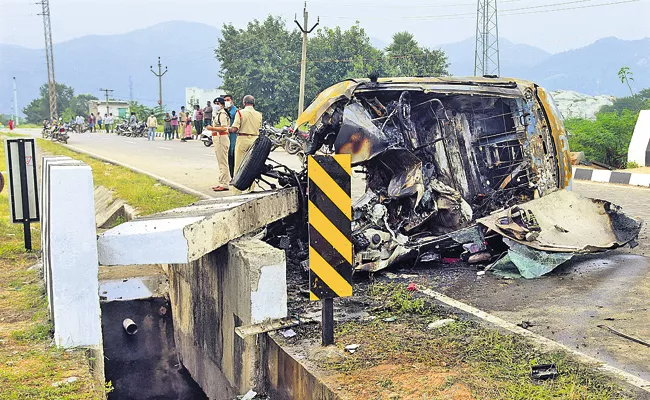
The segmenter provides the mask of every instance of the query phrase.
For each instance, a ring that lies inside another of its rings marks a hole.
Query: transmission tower
[[[50,11],[49,0],[43,0],[39,3],[36,4],[42,4],[42,11],[41,15],[43,16],[45,42],[46,58],[48,73],[48,91],[49,97],[50,119],[57,119],[58,115],[56,93],[56,83],[54,71],[54,63],[52,39],[50,16]]]
[[[477,7],[477,15],[476,36],[475,57],[474,76],[494,75],[500,76],[499,54],[498,31],[497,0],[478,0]]]

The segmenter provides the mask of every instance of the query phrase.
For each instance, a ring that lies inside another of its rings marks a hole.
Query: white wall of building
[[[129,106],[128,102],[109,101],[108,112],[105,101],[89,101],[89,114],[92,113],[97,116],[99,112],[102,116],[108,113],[112,113],[114,117],[120,116],[120,109],[125,110],[125,116],[129,111]]]
[[[639,115],[628,150],[628,161],[635,162],[641,166],[650,166],[650,110],[642,110]]]
[[[206,106],[207,101],[211,102],[217,97],[225,95],[227,93],[223,90],[219,89],[204,89],[196,87],[186,87],[185,89],[186,109],[192,109],[194,104],[199,104],[202,108]]]

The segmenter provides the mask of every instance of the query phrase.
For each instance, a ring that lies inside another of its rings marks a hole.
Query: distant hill
[[[177,21],[172,21],[119,35],[87,36],[54,45],[56,82],[73,86],[76,94],[87,93],[103,98],[100,88],[114,89],[113,97],[129,101],[129,76],[133,82],[133,99],[151,106],[156,104],[158,97],[158,80],[150,71],[150,65],[157,71],[157,57],[161,56],[162,65],[170,68],[163,78],[163,103],[178,108],[185,103],[185,87],[195,86],[205,88],[217,88],[222,82],[218,76],[219,64],[214,57],[214,52],[220,32],[218,28],[202,24]],[[37,96],[39,86],[47,82],[44,50],[23,48],[18,46],[0,44],[0,112],[10,113],[14,82],[4,77],[16,77],[18,89],[18,104],[21,109]]]
[[[650,87],[650,38],[638,40],[624,40],[612,37],[601,39],[588,46],[552,55],[534,46],[515,44],[506,39],[500,38],[500,56],[501,76],[517,77],[532,80],[550,90],[570,90],[592,95],[613,95],[619,97],[629,95],[628,87],[620,83],[616,73],[623,66],[629,66],[634,74],[633,89],[638,90]],[[455,75],[472,75],[474,62],[474,39],[470,38],[461,42],[440,46],[447,52],[450,63],[450,72]]]
[[[114,89],[114,98],[129,100],[129,76],[133,81],[133,98],[149,106],[155,105],[158,98],[158,80],[149,70],[150,65],[156,69],[157,57],[161,56],[163,66],[167,65],[170,69],[163,78],[163,102],[171,107],[178,107],[185,102],[185,87],[217,88],[222,80],[218,77],[219,63],[215,60],[213,51],[221,34],[218,28],[199,23],[171,21],[123,34],[101,36],[91,35],[54,45],[56,81],[72,86],[76,93],[90,93],[102,99],[100,88]],[[553,55],[536,47],[512,42],[502,37],[500,43],[501,75],[530,79],[551,90],[571,90],[591,95],[603,95],[628,96],[627,87],[618,80],[617,73],[621,66],[629,66],[634,74],[633,88],[637,90],[650,87],[650,38],[630,41],[613,38],[605,38],[585,47]],[[0,113],[10,113],[13,90],[11,76],[16,76],[18,87],[18,102],[21,109],[38,95],[38,89],[47,79],[43,50],[0,44]],[[451,73],[455,75],[472,75],[474,62],[474,38],[469,38],[460,42],[440,46],[448,54]],[[385,48],[388,43],[373,37],[370,41],[378,48]]]
[[[533,46],[522,44],[516,44],[504,38],[500,38],[499,45],[501,76],[518,76],[521,71],[534,66],[551,57],[551,54],[543,50]],[[471,37],[460,42],[453,43],[440,46],[440,48],[446,52],[450,66],[450,72],[455,75],[462,76],[472,76],[474,72],[475,38]]]

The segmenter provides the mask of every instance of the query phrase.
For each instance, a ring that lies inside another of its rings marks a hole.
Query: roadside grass
[[[24,247],[22,225],[11,224],[9,220],[9,209],[6,189],[0,195],[0,399],[103,399],[103,389],[94,387],[94,381],[91,375],[88,362],[82,350],[65,351],[51,344],[51,327],[47,315],[47,305],[43,283],[37,271],[27,269],[39,260],[36,255],[40,247],[40,232],[38,224],[32,224],[32,237],[34,252],[25,252]],[[62,382],[71,377],[77,377],[76,381],[53,386],[56,382]],[[4,166],[4,146],[0,150],[0,165]]]
[[[134,172],[126,168],[105,162],[80,153],[75,152],[61,145],[47,140],[37,139],[37,145],[43,152],[54,155],[68,156],[84,162],[92,168],[94,184],[103,186],[113,191],[115,197],[123,200],[137,210],[140,215],[148,215],[187,205],[199,200],[198,197],[180,192],[157,182],[156,180],[145,175]]]
[[[406,290],[404,285],[376,283],[369,288],[368,297],[382,305],[376,308],[375,319],[369,322],[351,322],[340,324],[336,330],[337,341],[341,347],[354,343],[360,345],[356,352],[341,361],[325,364],[329,370],[340,372],[336,382],[344,399],[347,392],[365,398],[390,398],[394,399],[435,398],[515,399],[526,400],[549,399],[631,399],[613,379],[595,370],[593,366],[583,364],[574,360],[566,353],[542,353],[529,342],[519,337],[483,327],[472,321],[463,321],[436,308],[428,300]],[[560,373],[557,378],[545,381],[533,381],[530,377],[531,365],[555,363]],[[442,318],[455,318],[455,322],[438,329],[426,329],[429,323]],[[388,317],[396,317],[391,323],[383,320]]]

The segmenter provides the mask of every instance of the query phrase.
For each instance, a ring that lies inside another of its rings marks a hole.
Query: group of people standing
[[[243,109],[239,109],[232,103],[232,96],[228,95],[214,99],[214,110],[211,109],[211,120],[205,120],[205,112],[203,121],[205,128],[212,133],[214,147],[219,169],[218,185],[211,189],[218,192],[229,190],[231,178],[239,167],[244,156],[258,137],[262,124],[262,114],[254,108],[255,100],[250,94],[243,97]],[[239,193],[238,189],[233,189],[234,193]],[[197,110],[195,106],[195,116]]]
[[[74,120],[71,120],[70,124],[74,124],[80,127],[87,123],[89,132],[97,132],[98,130],[102,130],[102,126],[106,133],[111,133],[113,132],[115,120],[112,113],[105,113],[103,117],[99,112],[96,117],[93,112],[86,118],[79,115],[74,118]],[[79,129],[80,132],[83,132],[83,129]]]

